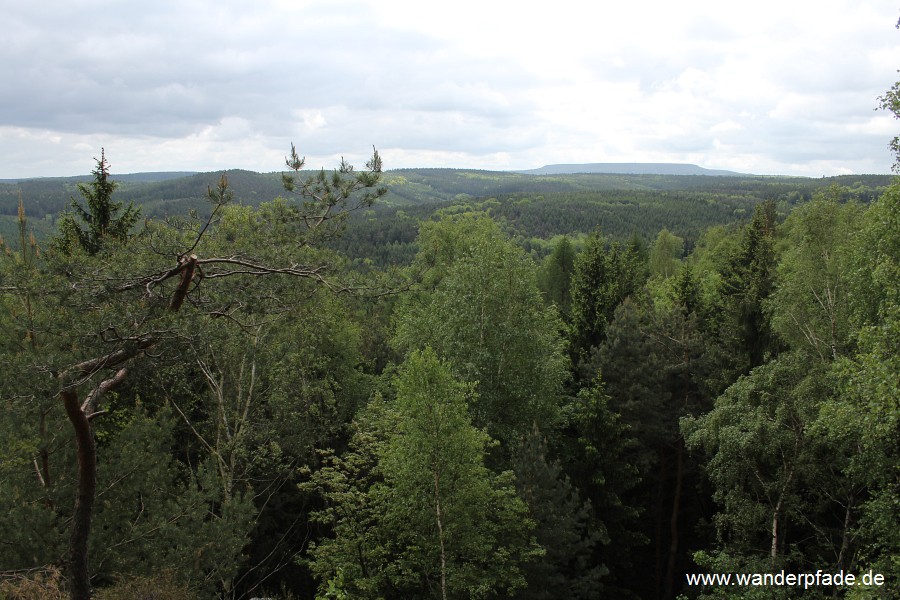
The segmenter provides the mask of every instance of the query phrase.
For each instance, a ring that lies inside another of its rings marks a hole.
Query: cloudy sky
[[[311,167],[333,167],[341,155],[361,165],[374,145],[381,153],[386,167],[531,168],[554,163],[613,162],[682,162],[757,174],[824,175],[889,172],[892,159],[886,145],[900,124],[876,107],[878,98],[900,75],[900,32],[894,28],[900,14],[895,0],[757,0],[752,3],[697,0],[542,1],[468,0],[433,2],[418,0],[156,0],[149,2],[88,0],[0,1],[4,35],[0,51],[0,178],[86,174],[103,146],[115,172],[242,168],[265,172],[279,170],[293,140]]]

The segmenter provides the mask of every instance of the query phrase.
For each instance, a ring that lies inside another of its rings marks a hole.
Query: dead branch
[[[76,364],[63,371],[58,377],[64,381],[76,375],[80,375],[85,378],[89,378],[104,368],[110,368],[115,367],[127,361],[153,346],[157,341],[152,338],[138,338],[133,346],[120,349],[97,358],[87,360]]]
[[[188,292],[191,283],[194,277],[194,273],[198,264],[197,256],[192,254],[188,257],[183,257],[179,262],[179,269],[181,273],[181,278],[178,286],[173,294],[169,308],[170,312],[177,312],[181,307]]]
[[[89,420],[101,414],[97,410],[97,406],[101,397],[108,392],[121,384],[127,375],[127,369],[121,369],[112,377],[103,381],[95,388],[90,392],[81,407],[81,408]]]

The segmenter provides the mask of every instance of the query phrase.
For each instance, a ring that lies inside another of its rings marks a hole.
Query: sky
[[[851,173],[889,173],[893,160],[887,145],[900,126],[891,114],[877,110],[878,98],[900,78],[900,6],[892,0],[757,0],[752,3],[694,0],[545,1],[465,0],[430,2],[419,0],[156,0],[149,2],[88,0],[0,1],[3,30],[0,59],[0,179],[88,174],[103,147],[114,174],[151,171],[282,170],[292,142],[311,168],[335,168],[342,156],[360,167],[377,147],[386,168],[435,167],[516,170],[561,163],[620,162],[679,162],[746,173],[819,177]]]

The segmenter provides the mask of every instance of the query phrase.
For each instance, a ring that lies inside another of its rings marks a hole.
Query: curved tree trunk
[[[121,369],[112,377],[103,381],[87,395],[85,402],[79,405],[77,392],[72,388],[64,388],[60,393],[67,416],[73,427],[75,435],[77,466],[77,490],[73,518],[73,523],[69,555],[69,574],[71,581],[71,590],[70,597],[74,600],[90,600],[92,595],[88,555],[88,543],[92,520],[97,481],[97,459],[96,446],[90,420],[103,412],[96,409],[102,395],[119,385],[127,375],[127,369]],[[140,346],[128,352],[115,353],[101,359],[85,362],[75,367],[83,371],[96,362],[110,366],[126,361],[139,351]]]
[[[90,600],[92,594],[88,560],[88,542],[91,525],[96,489],[97,468],[96,463],[96,448],[92,430],[88,417],[79,405],[76,391],[65,390],[60,393],[68,417],[75,432],[78,475],[78,486],[75,503],[71,541],[70,546],[69,569],[71,581],[71,600]]]

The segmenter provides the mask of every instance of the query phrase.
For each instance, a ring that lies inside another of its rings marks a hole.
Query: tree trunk
[[[75,502],[69,561],[71,596],[71,600],[90,600],[92,593],[90,582],[88,555],[88,542],[92,519],[93,506],[95,498],[97,470],[96,465],[96,448],[91,426],[87,416],[79,405],[76,391],[65,390],[60,393],[68,417],[73,426],[75,434],[78,476],[78,487]]]
[[[443,517],[441,510],[440,498],[439,477],[437,470],[433,470],[434,482],[436,524],[438,529],[440,546],[440,566],[441,594],[442,600],[447,600],[446,581],[446,555],[444,542]]]
[[[660,471],[657,486],[655,518],[655,551],[654,555],[655,577],[655,597],[659,600],[662,596],[662,586],[663,582],[662,569],[662,542],[663,520],[663,511],[664,505],[663,495],[665,472],[665,461],[660,457]]]
[[[670,545],[666,577],[665,598],[668,599],[674,597],[675,572],[679,538],[679,517],[683,483],[684,443],[683,437],[679,436],[676,448],[676,461],[675,486],[670,523]]]
[[[836,570],[845,571],[849,571],[853,568],[852,559],[850,560],[850,564],[846,564],[852,533],[851,530],[851,522],[852,510],[854,506],[854,495],[852,490],[846,502],[842,533],[842,541],[836,564]],[[839,587],[835,586],[833,592],[832,597],[837,598],[839,595]]]
[[[770,554],[773,564],[777,557],[779,548],[782,542],[780,536],[780,523],[783,511],[784,499],[787,493],[792,480],[794,470],[792,466],[788,472],[786,479],[780,491],[779,496],[773,511],[772,524],[772,533]]]

